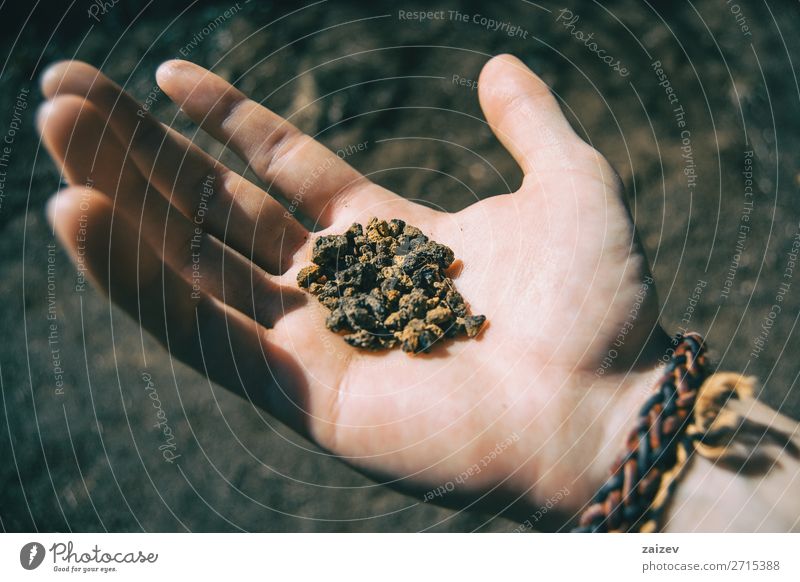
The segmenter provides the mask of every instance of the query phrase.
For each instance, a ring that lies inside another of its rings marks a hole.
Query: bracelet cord
[[[658,531],[664,510],[676,483],[694,448],[694,441],[701,436],[695,431],[686,431],[694,420],[694,409],[699,391],[707,375],[704,339],[692,332],[684,335],[680,334],[674,339],[674,353],[664,369],[655,391],[641,408],[635,425],[626,438],[624,451],[614,463],[610,476],[597,493],[593,501],[581,516],[579,524],[572,532],[649,532]]]

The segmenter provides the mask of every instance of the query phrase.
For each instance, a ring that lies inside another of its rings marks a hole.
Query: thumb
[[[589,147],[576,134],[565,117],[555,98],[544,81],[535,74],[519,59],[510,55],[499,55],[487,62],[480,75],[478,85],[480,103],[485,116],[494,133],[518,163],[526,175],[538,171],[566,169],[574,158],[577,149]]]

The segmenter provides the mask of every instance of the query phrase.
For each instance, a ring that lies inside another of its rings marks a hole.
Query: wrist
[[[577,375],[570,388],[562,388],[574,392],[574,397],[564,399],[569,410],[545,415],[552,419],[568,419],[551,428],[551,433],[561,433],[561,448],[548,443],[537,443],[536,465],[531,473],[527,472],[520,474],[524,479],[523,486],[528,488],[525,506],[514,518],[524,523],[529,513],[534,516],[547,515],[542,520],[536,519],[535,527],[540,530],[555,529],[567,531],[576,524],[583,509],[590,504],[596,492],[608,478],[610,469],[622,450],[625,437],[635,421],[639,410],[650,394],[660,371],[654,365],[648,369],[598,378],[592,373]],[[535,486],[531,486],[531,475],[535,475]]]
[[[645,390],[640,392],[647,404],[631,407],[629,396],[641,391],[636,389],[624,391],[625,397],[616,403],[618,413],[609,417],[606,434],[622,434],[628,437],[624,456],[613,456],[606,474],[615,477],[605,485],[581,521],[580,531],[640,531],[679,531],[788,532],[800,528],[800,487],[795,482],[800,470],[800,425],[753,398],[755,379],[732,373],[719,373],[707,376],[701,338],[690,334],[681,340],[668,367],[643,376]],[[596,458],[600,467],[607,446],[602,446]],[[654,393],[652,387],[657,384],[661,389]],[[687,432],[678,428],[690,424]]]
[[[636,422],[641,408],[651,395],[660,376],[660,368],[654,365],[650,368],[609,377],[607,386],[597,386],[599,404],[592,413],[597,420],[598,431],[581,445],[589,453],[580,485],[575,484],[581,493],[575,500],[580,502],[579,511],[590,505],[595,495],[607,480],[624,447],[625,439]],[[577,523],[579,515],[573,520]]]
[[[578,416],[585,418],[587,427],[580,439],[576,439],[574,448],[582,451],[582,457],[577,460],[581,470],[571,478],[575,494],[572,501],[577,507],[564,526],[576,526],[581,513],[594,502],[595,495],[608,480],[619,461],[633,428],[641,422],[641,409],[654,394],[658,385],[663,379],[665,354],[674,355],[675,345],[672,339],[660,329],[650,335],[650,340],[639,352],[637,365],[630,365],[625,368],[602,376],[584,380],[583,386],[592,386],[589,396],[582,403],[583,410]]]
[[[636,423],[642,407],[651,396],[663,373],[662,357],[675,348],[672,339],[660,329],[650,334],[650,341],[639,350],[633,362],[599,374],[596,368],[572,373],[568,385],[558,389],[569,393],[547,403],[539,417],[553,423],[544,432],[551,435],[546,442],[536,441],[532,443],[536,461],[531,471],[518,472],[524,479],[523,486],[527,488],[525,505],[537,515],[547,508],[547,523],[539,523],[537,529],[543,529],[550,526],[564,532],[576,525],[583,510],[591,504],[597,492],[607,480],[625,445],[626,438]],[[553,438],[557,434],[561,446],[553,447]],[[546,429],[540,422],[537,429]]]

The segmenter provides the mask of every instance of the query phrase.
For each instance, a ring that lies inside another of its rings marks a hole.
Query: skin
[[[535,526],[543,530],[568,527],[602,482],[637,409],[653,383],[656,364],[670,343],[657,318],[657,302],[652,282],[641,300],[648,265],[637,243],[620,180],[604,158],[575,134],[545,83],[516,58],[504,54],[488,61],[479,78],[479,98],[487,123],[522,168],[525,177],[518,191],[485,199],[457,213],[443,213],[412,203],[366,179],[336,155],[209,71],[188,62],[170,60],[157,70],[158,85],[196,124],[243,159],[261,182],[251,183],[177,133],[140,110],[136,101],[91,65],[74,61],[55,64],[41,78],[46,101],[37,118],[43,142],[71,185],[52,198],[47,214],[65,250],[77,259],[82,214],[87,218],[84,261],[94,282],[178,358],[257,405],[361,471],[421,497],[478,464],[482,469],[433,501],[453,506],[488,509],[525,521],[563,487],[570,492]],[[398,350],[370,353],[351,348],[324,327],[325,308],[295,285],[296,273],[308,263],[315,236],[343,232],[353,221],[365,224],[370,217],[402,218],[453,249],[459,262],[452,277],[475,313],[486,314],[489,323],[477,339],[451,342],[427,355],[410,356]],[[205,200],[209,207],[197,224],[204,179],[211,174],[214,193]],[[192,298],[193,268],[203,272],[198,298]],[[300,214],[317,227],[312,235],[296,219]],[[611,350],[616,350],[611,367],[596,372]],[[487,463],[480,462],[500,443],[508,444]],[[202,240],[197,250],[190,245],[196,226]],[[614,343],[622,329],[627,329],[622,346]],[[633,322],[628,313],[641,303]]]

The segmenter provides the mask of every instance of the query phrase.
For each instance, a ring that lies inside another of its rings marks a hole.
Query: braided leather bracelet
[[[671,492],[694,447],[694,441],[702,439],[702,431],[687,431],[688,426],[694,422],[694,408],[699,390],[707,376],[705,350],[702,338],[696,332],[675,337],[674,354],[666,366],[655,391],[640,410],[637,422],[626,438],[624,452],[620,455],[612,468],[611,475],[597,493],[592,504],[582,514],[579,525],[573,532],[651,532],[657,530]]]

